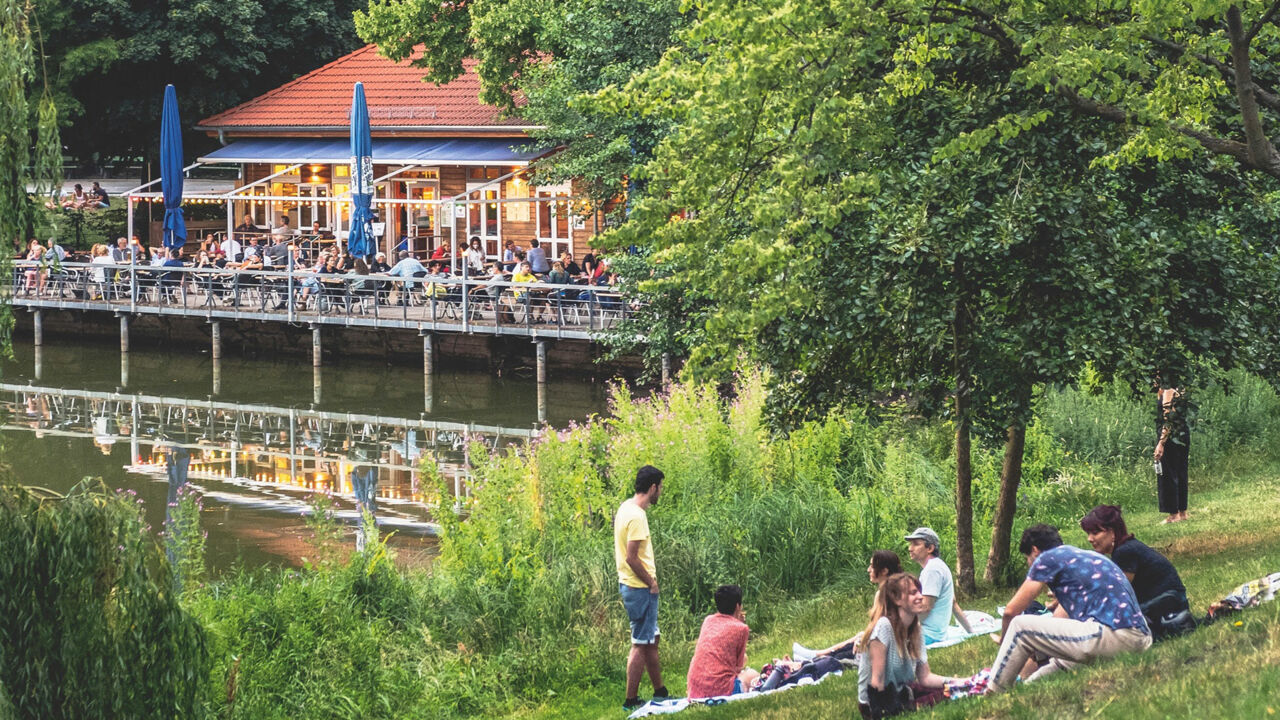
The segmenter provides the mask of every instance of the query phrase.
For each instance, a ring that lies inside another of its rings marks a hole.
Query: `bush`
[[[143,521],[139,504],[131,493],[110,493],[97,481],[77,485],[67,496],[42,500],[11,482],[0,483],[0,588],[0,686],[6,689],[11,716],[21,718],[114,718],[125,717],[190,718],[203,716],[202,690],[210,665],[204,630],[179,606],[170,565]]]

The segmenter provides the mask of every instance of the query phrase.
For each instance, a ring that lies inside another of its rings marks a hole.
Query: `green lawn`
[[[1271,718],[1280,713],[1280,605],[1279,601],[1156,647],[1144,654],[1128,656],[1046,679],[999,696],[950,702],[912,717],[925,718],[1225,718]],[[1243,582],[1280,569],[1280,474],[1273,469],[1219,484],[1214,490],[1192,494],[1191,521],[1161,526],[1155,509],[1126,512],[1131,532],[1166,554],[1177,566],[1188,589],[1193,610],[1201,617],[1206,606]],[[844,638],[863,625],[869,596],[862,589],[789,604],[789,620],[752,639],[748,651],[753,667],[789,651],[792,640],[819,647]],[[678,716],[694,719],[765,718],[772,720],[856,717],[856,673],[847,673],[815,687],[802,688],[770,697],[712,708],[694,707]],[[511,716],[523,720],[551,718],[623,718],[620,702],[623,687],[589,687],[574,695],[551,698],[544,705]],[[964,644],[930,653],[931,666],[941,674],[967,675],[993,662],[997,647],[988,639],[978,637]],[[665,682],[675,691],[682,689],[692,647],[664,648]],[[984,588],[979,596],[962,600],[963,607],[991,612],[1007,600],[1011,590]],[[1087,548],[1083,533],[1077,528],[1062,528],[1065,541]]]

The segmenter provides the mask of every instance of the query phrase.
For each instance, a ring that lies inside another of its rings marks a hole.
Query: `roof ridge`
[[[480,99],[480,82],[474,58],[464,58],[462,75],[442,84],[425,82],[424,69],[413,64],[424,59],[422,45],[415,46],[406,60],[393,61],[380,54],[377,44],[367,44],[258,96],[203,119],[195,125],[196,129],[218,132],[269,128],[326,129],[348,125],[349,94],[355,82],[363,80],[370,104],[373,127],[422,128],[448,127],[469,128],[508,128],[524,125],[521,120]],[[374,117],[374,104],[380,107],[381,116]]]
[[[375,43],[370,43],[358,49],[346,54],[297,77],[286,83],[244,102],[215,114],[197,123],[196,127],[203,126],[223,116],[271,99],[275,95],[279,94],[317,74],[349,61],[371,49],[376,53],[377,47]]]

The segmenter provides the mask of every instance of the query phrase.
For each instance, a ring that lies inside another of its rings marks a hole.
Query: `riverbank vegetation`
[[[326,557],[301,570],[243,570],[182,588],[183,618],[199,626],[210,665],[194,688],[200,708],[218,717],[472,717],[542,707],[553,716],[581,703],[612,713],[626,653],[626,621],[619,609],[611,549],[611,516],[640,464],[654,463],[668,474],[661,502],[650,512],[663,597],[664,655],[676,688],[715,585],[739,582],[751,599],[751,623],[758,637],[826,636],[861,614],[866,556],[876,547],[900,548],[903,530],[926,523],[940,530],[948,561],[954,558],[951,427],[917,417],[906,403],[837,411],[780,436],[767,426],[764,376],[746,373],[727,394],[692,383],[674,385],[647,399],[617,388],[609,417],[570,427],[509,453],[474,452],[476,487],[459,518],[445,511],[439,558],[430,571],[399,572],[380,541],[345,559]],[[1085,379],[1076,386],[1043,391],[1028,429],[1026,480],[1018,499],[1017,525],[1046,521],[1068,528],[1088,509],[1099,502],[1119,503],[1132,511],[1153,504],[1148,457],[1153,434],[1146,406],[1122,386]],[[1259,379],[1232,371],[1197,393],[1192,497],[1217,489],[1229,495],[1234,477],[1252,477],[1275,458],[1269,439],[1280,420],[1280,397]],[[998,492],[999,446],[975,446],[975,517],[988,521]],[[134,505],[105,496],[99,502],[137,514]],[[454,501],[445,482],[436,489],[445,508]],[[0,677],[11,697],[20,676]],[[188,566],[199,545],[178,552]],[[321,522],[313,528],[321,538],[332,533]],[[154,546],[147,562],[165,564]],[[19,717],[36,717],[19,701]]]

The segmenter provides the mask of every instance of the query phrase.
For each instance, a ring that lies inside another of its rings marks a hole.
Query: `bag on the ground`
[[[910,689],[905,686],[889,684],[881,691],[869,686],[867,690],[868,704],[872,720],[878,720],[902,714],[914,709],[914,703]]]
[[[1191,613],[1185,594],[1173,590],[1169,590],[1156,596],[1142,605],[1141,609],[1150,626],[1153,640],[1158,641],[1181,635],[1194,630],[1197,624]]]

